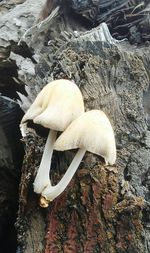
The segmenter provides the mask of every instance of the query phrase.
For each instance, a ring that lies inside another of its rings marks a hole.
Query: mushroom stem
[[[49,177],[51,165],[51,160],[53,152],[53,147],[56,139],[57,133],[57,131],[51,130],[50,131],[48,135],[44,150],[40,165],[35,179],[34,182],[34,192],[39,193],[41,193],[44,189],[45,188],[49,185],[51,185],[50,176]]]
[[[61,194],[65,189],[70,182],[76,171],[86,151],[86,149],[79,149],[77,153],[71,163],[66,172],[58,184],[54,186],[49,185],[42,193],[42,197],[43,195],[47,200],[51,201]]]

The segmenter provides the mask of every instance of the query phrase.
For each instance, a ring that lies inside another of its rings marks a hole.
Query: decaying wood
[[[51,203],[47,211],[45,242],[45,253],[52,252],[131,252],[148,252],[148,239],[149,233],[146,226],[147,221],[143,222],[145,215],[148,211],[148,200],[147,175],[150,162],[149,155],[149,133],[147,129],[146,116],[143,105],[143,92],[148,88],[149,82],[148,73],[143,59],[138,56],[138,52],[127,51],[126,45],[115,47],[106,48],[101,41],[91,41],[91,39],[82,41],[79,37],[68,44],[66,48],[56,54],[51,63],[51,67],[48,71],[49,76],[53,75],[53,79],[62,78],[67,78],[72,79],[79,85],[85,100],[86,109],[103,109],[109,117],[115,130],[116,135],[118,160],[115,167],[105,166],[99,158],[91,154],[87,154],[76,175],[69,186],[63,194]],[[23,168],[28,168],[25,176],[29,175],[32,179],[26,186],[26,191],[33,181],[33,168],[38,166],[41,156],[37,160],[35,152],[37,145],[33,143],[33,153],[30,153],[30,149],[27,145],[27,152]],[[27,203],[25,204],[26,210],[19,213],[19,219],[22,220],[25,211],[26,216],[31,218],[26,220],[28,226],[33,214],[39,210],[39,214],[43,212],[38,206],[38,200],[33,197],[31,206],[29,195],[21,195],[22,200],[26,199]],[[54,162],[52,166],[52,174],[55,183],[70,163],[58,153],[54,155]],[[30,236],[27,228],[26,237],[23,237],[21,242],[25,245],[35,233],[35,229],[30,227]],[[38,240],[32,241],[34,246],[27,247],[23,252],[28,252],[42,242]],[[28,181],[23,178],[22,184]],[[40,219],[42,229],[43,219]],[[70,152],[65,154],[70,157]]]
[[[150,47],[139,48],[133,48],[125,42],[114,45],[100,40],[98,29],[85,33],[80,32],[86,29],[81,25],[77,25],[71,17],[65,17],[61,16],[54,20],[46,34],[39,34],[39,42],[30,34],[26,39],[27,47],[30,52],[31,45],[34,50],[30,56],[20,54],[22,47],[19,52],[10,50],[4,60],[16,62],[18,77],[27,87],[28,98],[20,97],[29,105],[44,85],[53,79],[64,78],[74,80],[80,88],[84,98],[86,110],[95,109],[102,109],[109,117],[115,132],[117,147],[117,161],[115,166],[105,166],[100,157],[87,153],[76,174],[64,193],[51,203],[48,209],[39,208],[39,197],[33,191],[33,182],[43,151],[45,139],[32,131],[28,135],[24,141],[25,151],[20,188],[19,210],[16,225],[18,233],[18,252],[23,253],[35,252],[40,253],[72,253],[76,252],[87,253],[95,252],[108,253],[128,253],[135,252],[146,253],[150,252],[149,238],[149,175],[150,160],[149,156],[150,146],[150,137],[148,121],[148,113],[146,99],[143,105],[143,93],[149,88],[149,68],[150,60],[149,55]],[[75,154],[75,150],[62,153],[54,152],[52,164],[52,178],[54,184],[60,179]],[[26,30],[14,27],[17,32],[13,40],[17,43]],[[6,39],[6,45],[12,45],[11,36]],[[25,25],[26,29],[31,28],[30,18]],[[38,16],[37,9],[34,17],[34,9],[32,19]],[[31,2],[25,1],[25,6]],[[4,41],[3,37],[0,33],[0,38]],[[26,106],[21,104],[26,111]]]

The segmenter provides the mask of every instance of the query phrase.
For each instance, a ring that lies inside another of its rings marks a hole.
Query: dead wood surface
[[[86,109],[101,109],[108,115],[115,131],[117,146],[117,162],[115,166],[105,166],[99,157],[87,153],[76,174],[64,193],[50,204],[49,209],[40,209],[38,202],[39,196],[33,193],[32,185],[43,151],[45,139],[31,132],[24,141],[25,149],[25,156],[22,169],[18,217],[16,224],[18,235],[18,253],[63,253],[92,253],[96,252],[107,253],[146,253],[150,252],[149,239],[149,175],[150,159],[149,155],[150,149],[150,133],[147,119],[149,111],[147,107],[147,102],[143,103],[143,95],[149,87],[149,71],[150,61],[149,54],[150,50],[149,46],[138,49],[125,43],[115,46],[111,46],[101,42],[94,32],[83,37],[79,33],[85,29],[69,17],[57,17],[46,32],[29,34],[26,39],[27,46],[25,51],[23,44],[16,46],[25,30],[29,28],[33,20],[35,21],[41,9],[28,9],[29,20],[25,18],[26,8],[32,1],[24,1],[21,14],[12,10],[14,15],[20,15],[19,20],[23,17],[22,25],[18,28],[16,24],[17,19],[12,23],[13,29],[11,29],[8,16],[3,16],[1,25],[2,29],[0,33],[1,49],[1,58],[8,62],[16,63],[18,90],[25,94],[24,90],[19,87],[25,83],[28,87],[28,98],[21,97],[24,102],[22,106],[25,111],[37,94],[46,83],[54,79],[65,78],[74,80],[80,88],[84,98]],[[72,151],[64,153],[55,152],[53,157],[52,170],[52,177],[55,184],[60,179],[76,152]],[[8,23],[6,32],[10,35],[4,38],[6,19]],[[79,31],[77,36],[73,33],[73,29]],[[63,33],[64,29],[69,33]],[[0,89],[3,93],[3,85]],[[37,35],[39,39],[38,44]]]
[[[138,51],[127,50],[126,46],[106,48],[99,42],[91,43],[90,40],[82,42],[79,38],[68,44],[66,48],[56,54],[47,73],[55,79],[60,78],[66,78],[73,79],[79,86],[83,94],[87,110],[96,108],[104,110],[109,117],[115,130],[117,145],[117,165],[113,167],[103,165],[99,158],[93,155],[87,154],[76,175],[69,186],[63,194],[51,203],[46,213],[46,220],[40,219],[42,229],[46,224],[46,230],[43,230],[42,237],[38,237],[41,233],[41,229],[36,235],[36,240],[32,240],[32,247],[29,243],[24,253],[35,248],[37,253],[42,241],[45,237],[45,248],[44,252],[68,252],[112,252],[148,252],[148,242],[149,232],[147,227],[148,199],[149,201],[147,177],[150,163],[149,152],[149,132],[147,129],[146,116],[143,105],[143,92],[148,88],[149,82],[148,72],[143,59],[138,55]],[[26,150],[27,154],[24,163],[23,169],[27,168],[23,174],[21,185],[26,184],[21,196],[22,200],[26,199],[25,212],[27,216],[27,228],[34,220],[34,215],[39,211],[42,217],[43,210],[38,207],[38,203],[34,195],[30,204],[30,199],[32,194],[32,190],[27,195],[29,184],[32,188],[32,183],[35,175],[33,169],[38,166],[42,152],[40,147],[40,155],[38,150],[38,145],[33,142],[31,146],[33,150],[30,149],[28,144]],[[67,157],[63,158],[61,153],[54,154],[54,155],[54,162],[52,166],[52,174],[55,183],[69,164]],[[23,236],[22,241],[25,246],[31,236],[35,236],[35,227],[30,226],[30,234],[28,233],[25,241]],[[28,185],[25,178],[29,176],[30,180]],[[22,212],[21,210],[18,217],[22,219]],[[69,159],[71,153],[66,153]],[[34,158],[39,154],[38,159]]]

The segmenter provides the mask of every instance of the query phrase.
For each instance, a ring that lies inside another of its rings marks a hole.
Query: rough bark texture
[[[88,41],[81,42],[80,38],[71,43],[60,53],[56,55],[51,68],[49,71],[50,76],[53,72],[54,79],[62,77],[72,78],[79,85],[83,95],[87,109],[91,109],[95,108],[104,110],[109,117],[114,127],[116,135],[118,160],[116,167],[104,166],[100,159],[91,154],[87,154],[76,175],[67,189],[61,196],[51,203],[47,213],[46,225],[45,248],[44,252],[87,252],[149,252],[149,247],[148,242],[149,238],[148,221],[148,172],[150,164],[149,151],[149,131],[147,131],[146,115],[144,111],[143,102],[143,93],[148,87],[149,82],[147,70],[141,57],[138,56],[138,52],[127,51],[126,47],[114,48],[105,48],[101,42],[92,43]],[[68,163],[59,153],[54,156],[55,161],[52,167],[52,174],[56,183],[62,168],[66,169]],[[40,161],[35,158],[35,153],[38,154],[37,145],[33,145],[34,149],[34,153],[30,153],[29,147],[26,148],[27,154],[24,166],[28,168],[28,173],[33,173],[30,168],[37,167]],[[32,211],[28,201],[27,200],[27,213]],[[40,240],[32,242],[36,248]],[[33,229],[31,234],[35,234],[35,229],[33,225]],[[29,240],[31,235],[26,238],[25,243]],[[29,252],[29,247],[23,252]],[[35,206],[35,197],[33,200]],[[32,220],[32,214],[29,218]],[[69,152],[65,154],[69,156]],[[33,159],[32,164],[30,159]]]
[[[28,85],[28,99],[22,97],[26,104],[32,102],[40,89],[50,80],[60,78],[65,78],[74,80],[80,88],[84,98],[86,109],[101,109],[108,115],[115,131],[117,147],[117,162],[115,166],[105,166],[100,157],[87,153],[76,174],[64,193],[50,204],[48,209],[40,209],[38,202],[39,196],[33,193],[32,184],[42,155],[45,139],[32,132],[24,140],[26,154],[24,158],[20,188],[19,210],[16,225],[18,232],[18,253],[27,253],[31,252],[42,253],[72,253],[76,252],[81,253],[148,253],[150,249],[149,241],[150,237],[149,224],[149,200],[150,136],[148,120],[149,107],[144,95],[149,86],[149,73],[150,60],[149,56],[150,48],[146,47],[140,49],[132,47],[126,43],[113,46],[101,42],[97,32],[99,28],[83,35],[75,37],[71,29],[82,31],[83,27],[76,24],[74,19],[66,17],[55,19],[47,34],[39,34],[40,44],[36,41],[34,36],[27,38],[26,42],[35,49],[30,56],[20,54],[22,50],[10,52],[6,61],[14,61],[18,69],[18,77],[20,84],[24,83]],[[52,173],[53,183],[57,182],[67,168],[76,151],[69,151],[64,153],[54,152],[52,167]],[[31,19],[39,16],[32,12]],[[70,32],[67,34],[58,32],[65,30]],[[12,41],[8,38],[8,42],[12,45]],[[31,1],[25,1],[25,3],[31,4]],[[66,27],[64,20],[68,22]],[[15,42],[21,38],[18,36]],[[22,12],[26,10],[22,8]]]

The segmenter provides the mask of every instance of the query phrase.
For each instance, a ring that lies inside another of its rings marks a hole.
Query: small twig
[[[21,38],[18,43],[18,47],[20,45],[21,41],[25,40],[25,37],[30,34],[34,32],[32,31],[37,28],[38,31],[39,29],[39,33],[43,31],[45,28],[45,26],[49,24],[50,22],[51,24],[52,19],[58,15],[59,9],[61,7],[57,6],[51,13],[47,18],[31,27],[25,32]]]
[[[144,2],[142,2],[136,6],[135,7],[132,11],[131,14],[133,14],[135,10],[139,8],[144,6]]]

